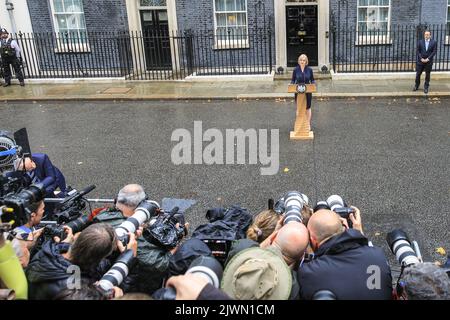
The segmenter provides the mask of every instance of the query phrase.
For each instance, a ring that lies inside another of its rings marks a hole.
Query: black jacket
[[[427,57],[430,61],[426,64],[432,65],[433,63],[433,59],[437,52],[437,44],[436,40],[432,39],[430,39],[428,49],[427,51],[425,41],[424,39],[418,41],[417,50],[417,56],[416,60],[417,64],[422,65],[424,64],[421,61],[422,58],[426,59]]]
[[[29,289],[29,299],[40,300],[51,300],[59,293],[67,288],[67,281],[71,275],[69,267],[73,265],[69,260],[65,259],[61,254],[67,252],[70,246],[65,243],[57,244],[52,241],[48,241],[43,244],[42,248],[33,258],[26,269],[26,273]]]
[[[318,251],[315,254],[315,259],[300,266],[298,270],[298,280],[300,287],[300,298],[309,300],[312,299],[315,293],[320,290],[329,290],[333,292],[338,300],[376,300],[391,299],[392,295],[392,279],[389,265],[383,252],[380,248],[368,246],[368,239],[358,231],[351,229],[330,239],[319,247]],[[369,287],[376,287],[370,290]]]

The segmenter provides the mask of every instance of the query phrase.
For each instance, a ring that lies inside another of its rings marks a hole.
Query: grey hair
[[[142,186],[141,186],[137,184],[132,184],[134,185],[128,185],[121,189],[118,194],[117,198],[117,202],[131,208],[136,208],[138,204],[144,200],[145,200],[146,196],[145,192]]]
[[[429,262],[412,265],[405,269],[403,279],[405,283],[406,287],[405,287],[409,300],[446,300],[450,299],[450,280],[445,270]]]

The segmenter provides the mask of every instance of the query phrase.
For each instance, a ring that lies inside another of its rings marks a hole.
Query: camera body
[[[303,219],[302,212],[304,206],[309,204],[309,200],[306,195],[297,191],[289,191],[281,198],[277,201],[273,209],[273,210],[279,214],[284,214],[285,216],[284,220],[284,224],[290,223],[290,222],[294,221],[302,223]]]
[[[337,195],[332,195],[328,197],[326,201],[318,201],[316,205],[313,210],[315,212],[322,209],[327,209],[333,211],[337,214],[342,218],[346,219],[349,226],[351,229],[353,226],[352,222],[349,217],[350,213],[355,213],[355,210],[347,205],[341,196]]]

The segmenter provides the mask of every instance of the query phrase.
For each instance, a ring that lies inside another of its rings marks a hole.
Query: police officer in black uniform
[[[4,28],[0,28],[0,52],[2,63],[3,73],[5,81],[3,85],[5,87],[9,86],[11,83],[12,74],[11,73],[10,64],[14,69],[15,73],[19,81],[21,86],[25,85],[24,81],[24,77],[21,68],[22,63],[21,50],[16,40],[9,38],[9,32]]]

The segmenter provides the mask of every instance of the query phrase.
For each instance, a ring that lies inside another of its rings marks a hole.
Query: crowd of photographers
[[[196,299],[203,300],[214,299],[301,300],[364,299],[450,299],[450,281],[446,269],[420,260],[406,234],[398,229],[388,234],[388,244],[402,266],[402,274],[395,285],[385,254],[364,235],[360,210],[353,206],[347,207],[341,197],[335,195],[311,208],[307,196],[296,191],[287,192],[278,202],[269,201],[269,208],[253,217],[245,209],[237,206],[207,210],[208,221],[189,234],[189,225],[177,207],[166,213],[156,201],[148,201],[143,187],[131,183],[119,191],[114,206],[88,211],[89,215],[75,214],[74,207],[79,209],[83,197],[78,192],[68,197],[72,210],[61,212],[61,207],[42,225],[45,203],[36,196],[38,187],[32,186],[15,194],[4,197],[2,221],[8,216],[15,218],[16,226],[13,230],[3,223],[0,241],[0,260],[1,298],[32,299]]]

